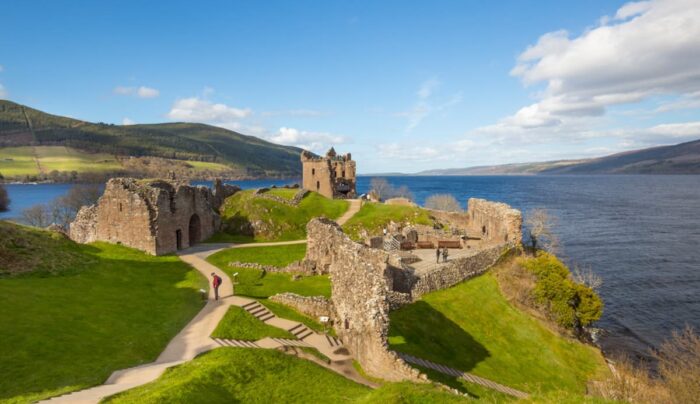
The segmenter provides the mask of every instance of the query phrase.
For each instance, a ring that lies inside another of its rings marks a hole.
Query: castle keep
[[[78,242],[83,243],[102,241],[121,244],[139,249],[154,255],[168,254],[193,245],[211,236],[221,226],[218,210],[224,199],[238,191],[238,187],[222,185],[220,181],[215,182],[213,191],[206,187],[194,187],[182,182],[159,180],[139,180],[131,178],[116,178],[108,181],[103,195],[96,205],[83,207],[70,227],[70,238]]]
[[[304,189],[317,192],[328,198],[345,199],[356,198],[356,164],[349,153],[341,156],[338,156],[332,147],[327,153],[325,157],[318,157],[307,151],[301,152],[301,159],[303,171],[303,178],[302,185]]]

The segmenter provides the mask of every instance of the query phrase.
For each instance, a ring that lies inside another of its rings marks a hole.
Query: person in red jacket
[[[217,275],[213,272],[211,274],[212,278],[213,276],[212,285],[213,286],[215,293],[215,300],[219,300],[219,296],[218,289],[222,282],[222,278]]]

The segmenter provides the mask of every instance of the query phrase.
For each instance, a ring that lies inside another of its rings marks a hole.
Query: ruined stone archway
[[[189,224],[189,245],[191,246],[201,241],[201,236],[202,232],[201,227],[201,222],[199,217],[197,214],[193,214],[190,219]]]

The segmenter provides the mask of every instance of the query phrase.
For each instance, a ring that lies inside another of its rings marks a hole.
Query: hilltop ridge
[[[71,151],[76,151],[88,160],[93,154],[106,155],[116,159],[117,165],[129,170],[144,171],[143,164],[133,164],[133,159],[146,158],[162,159],[176,168],[184,162],[195,171],[202,166],[210,170],[227,172],[227,176],[235,178],[290,177],[300,176],[301,170],[299,155],[302,149],[272,143],[262,139],[206,124],[177,122],[173,123],[123,125],[90,122],[50,114],[10,101],[0,100],[0,152],[12,148],[9,157],[3,156],[5,165],[13,169],[12,154],[17,148],[42,146],[47,147],[64,147]],[[0,172],[10,170],[0,165]]]

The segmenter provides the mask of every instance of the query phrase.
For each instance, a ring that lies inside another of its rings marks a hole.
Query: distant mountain
[[[668,146],[662,146],[639,150],[620,153],[598,158],[575,160],[564,160],[544,162],[483,166],[463,168],[429,170],[420,172],[415,175],[526,175],[549,174],[700,174],[700,139],[689,142]]]
[[[297,177],[301,175],[300,148],[280,145],[225,129],[198,123],[174,123],[130,125],[126,126],[101,123],[94,123],[48,114],[13,102],[0,100],[0,148],[28,146],[64,146],[73,150],[117,156],[121,162],[123,157],[154,157],[175,161],[189,161],[199,168],[201,162],[224,166],[243,177]]]

